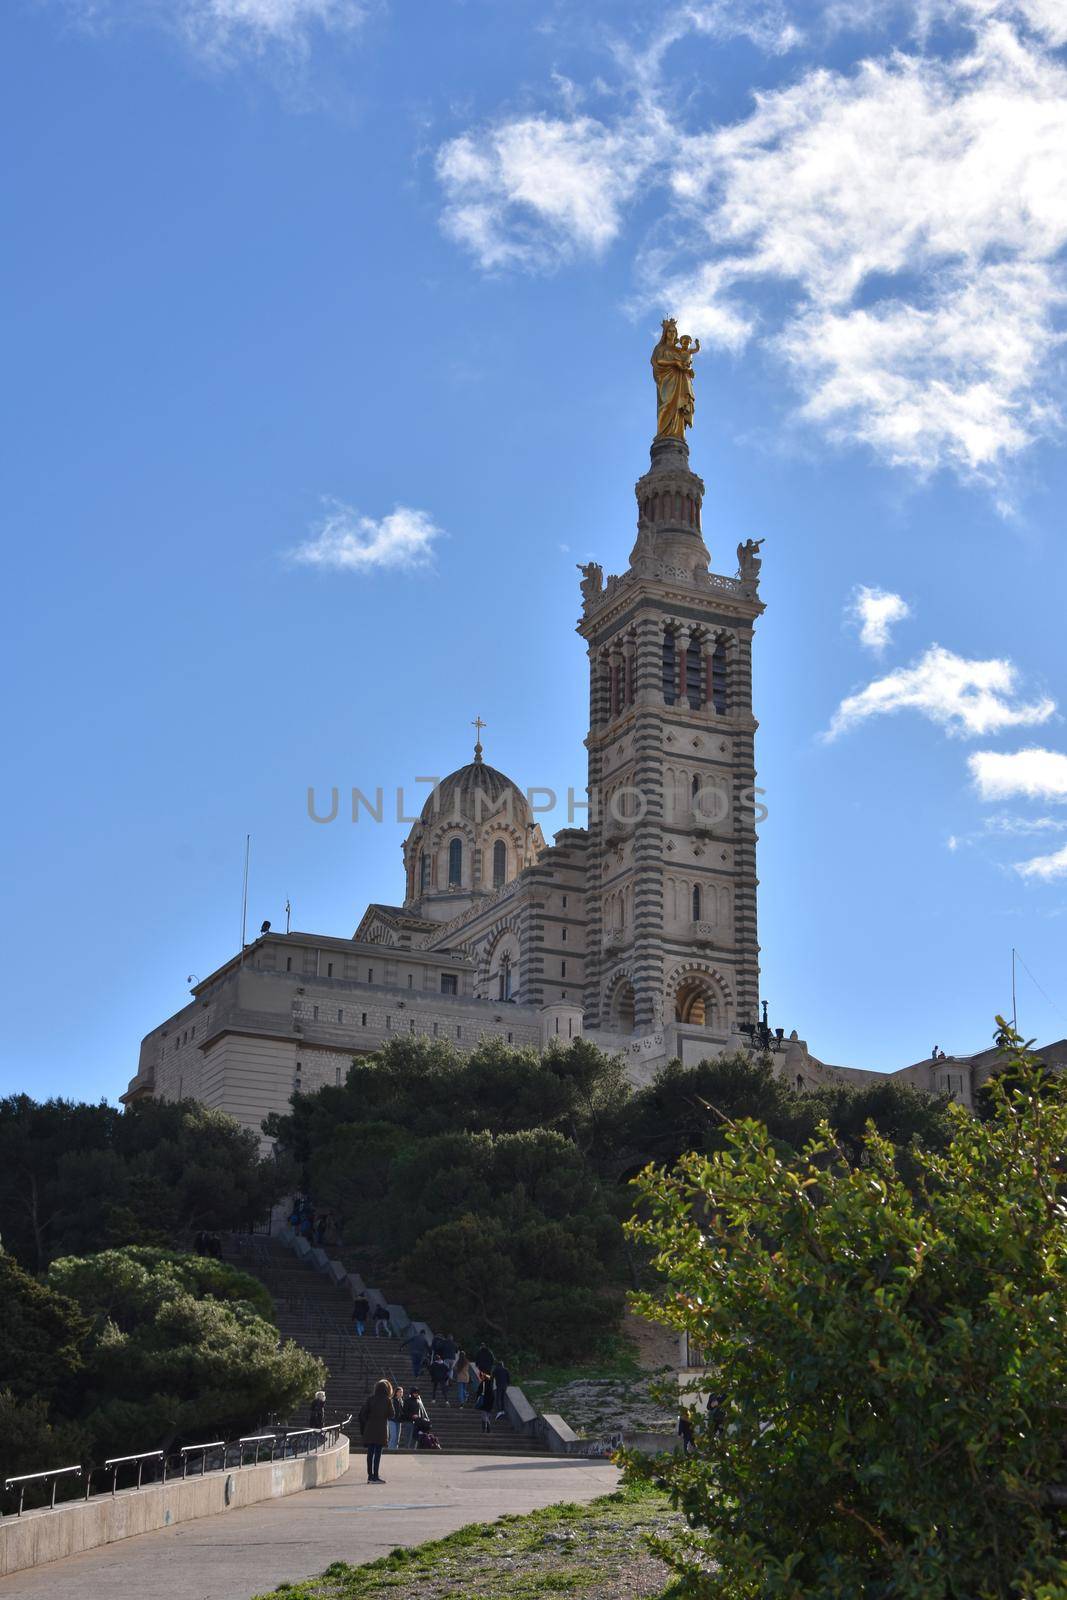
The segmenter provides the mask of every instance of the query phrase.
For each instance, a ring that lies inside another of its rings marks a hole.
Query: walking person
[[[397,1385],[394,1391],[392,1399],[393,1412],[392,1417],[388,1419],[388,1449],[393,1452],[399,1448],[401,1429],[404,1418],[404,1408],[405,1402],[404,1389],[402,1385]]]
[[[374,1324],[374,1332],[376,1337],[392,1337],[392,1330],[387,1309],[379,1299],[375,1303],[371,1312],[371,1318]]]
[[[422,1332],[417,1332],[402,1343],[401,1348],[408,1350],[412,1365],[412,1377],[418,1379],[431,1347]]]
[[[325,1390],[316,1391],[309,1410],[310,1426],[315,1429],[323,1429],[325,1425],[325,1407],[326,1397]]]
[[[683,1405],[680,1409],[676,1432],[682,1440],[683,1454],[688,1455],[694,1450],[694,1437],[692,1417],[689,1407]]]
[[[360,1337],[364,1336],[370,1309],[368,1300],[365,1294],[359,1294],[354,1300],[352,1310],[352,1320]]]
[[[472,1368],[470,1360],[464,1352],[460,1350],[453,1371],[453,1379],[456,1385],[457,1402],[460,1407],[466,1407],[471,1382]]]
[[[393,1387],[388,1379],[380,1378],[360,1409],[358,1420],[363,1441],[366,1447],[368,1483],[384,1483],[379,1471],[382,1452],[388,1441],[388,1423],[393,1414]]]
[[[439,1352],[434,1355],[430,1363],[430,1373],[432,1384],[431,1403],[440,1398],[448,1405],[448,1390],[450,1379],[450,1370],[447,1362]]]
[[[403,1404],[403,1421],[409,1425],[408,1443],[410,1448],[416,1448],[418,1433],[422,1427],[429,1428],[429,1418],[418,1388],[412,1387],[406,1395]]]
[[[508,1389],[510,1385],[510,1374],[501,1357],[495,1364],[492,1370],[492,1378],[495,1389],[495,1398],[496,1414],[498,1419],[504,1417],[506,1413],[506,1398]]]
[[[475,1356],[475,1363],[480,1372],[490,1374],[495,1364],[495,1355],[483,1340]]]
[[[480,1371],[479,1391],[474,1405],[482,1412],[482,1429],[486,1434],[491,1431],[493,1412],[494,1383],[491,1373],[487,1371]]]

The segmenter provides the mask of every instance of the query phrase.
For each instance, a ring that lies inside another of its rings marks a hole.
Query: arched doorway
[[[675,1020],[693,1026],[717,1029],[721,1026],[721,1010],[717,993],[710,983],[698,976],[685,979],[678,987],[675,998]]]
[[[610,1011],[610,1024],[613,1032],[622,1033],[632,1033],[635,1025],[635,994],[632,984],[627,980],[618,984],[612,995]]]

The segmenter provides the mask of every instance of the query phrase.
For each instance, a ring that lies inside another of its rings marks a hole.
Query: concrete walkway
[[[505,1513],[521,1513],[561,1501],[585,1501],[614,1489],[619,1473],[610,1463],[576,1458],[414,1454],[384,1456],[382,1470],[387,1483],[374,1487],[367,1485],[363,1458],[355,1457],[348,1473],[333,1484],[128,1539],[0,1580],[0,1600],[23,1596],[51,1600],[115,1600],[115,1596],[165,1596],[167,1600],[248,1600],[282,1583],[318,1574],[333,1561],[367,1562],[394,1549],[442,1536],[474,1521],[489,1521]]]

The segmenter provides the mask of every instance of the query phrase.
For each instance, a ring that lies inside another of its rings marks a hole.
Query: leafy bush
[[[952,1108],[950,1141],[944,1151],[911,1150],[912,1177],[905,1183],[892,1144],[869,1126],[855,1165],[824,1122],[800,1155],[784,1156],[762,1124],[746,1119],[727,1127],[722,1151],[684,1157],[674,1172],[647,1170],[638,1182],[644,1218],[631,1225],[670,1284],[667,1298],[639,1296],[638,1309],[688,1333],[709,1356],[708,1390],[727,1394],[725,1431],[697,1422],[695,1455],[655,1465],[630,1462],[630,1474],[661,1472],[693,1531],[662,1549],[694,1597],[757,1600],[1062,1600],[1067,1593],[1067,1547],[1050,1487],[1067,1483],[1067,1207],[1064,1203],[1067,1082],[1039,1083],[1020,1041],[1000,1024],[1015,1080],[992,1087],[993,1115],[985,1122]]]
[[[5,1312],[0,1321],[0,1475],[171,1445],[174,1439],[228,1436],[247,1430],[270,1411],[287,1412],[308,1397],[323,1380],[323,1365],[290,1342],[279,1347],[271,1300],[261,1283],[216,1260],[139,1247],[56,1261],[43,1284],[0,1255],[0,1291]]]
[[[288,1412],[323,1382],[323,1364],[289,1341],[279,1347],[270,1299],[261,1284],[221,1263],[142,1247],[60,1260],[49,1269],[48,1286],[69,1297],[92,1322],[83,1346],[84,1376],[80,1415],[97,1451],[103,1454],[150,1447],[206,1433],[227,1436],[247,1428],[270,1411]]]

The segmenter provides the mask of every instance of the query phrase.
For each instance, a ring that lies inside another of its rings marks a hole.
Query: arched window
[[[458,836],[450,841],[448,853],[448,881],[450,886],[460,886],[462,882],[462,841]]]
[[[701,891],[699,885],[694,885],[692,892],[692,918],[694,922],[700,921],[701,915]]]
[[[725,645],[720,641],[716,644],[712,657],[711,686],[714,709],[719,715],[725,715],[727,707],[727,658]]]
[[[703,666],[703,651],[700,643],[692,639],[687,648],[685,673],[686,679],[686,694],[691,708],[701,707],[703,700],[702,688]]]
[[[509,953],[505,951],[502,957],[498,978],[498,999],[502,1001],[509,1000],[511,995],[512,980],[511,959]]]
[[[673,705],[676,700],[675,640],[673,632],[665,632],[663,646],[662,673],[662,686],[664,702],[669,705]]]
[[[497,888],[501,887],[506,883],[507,867],[507,848],[504,840],[497,840],[493,847],[493,886]]]
[[[425,852],[420,852],[419,861],[419,881],[420,891],[424,893],[429,890],[430,882],[430,860]]]

